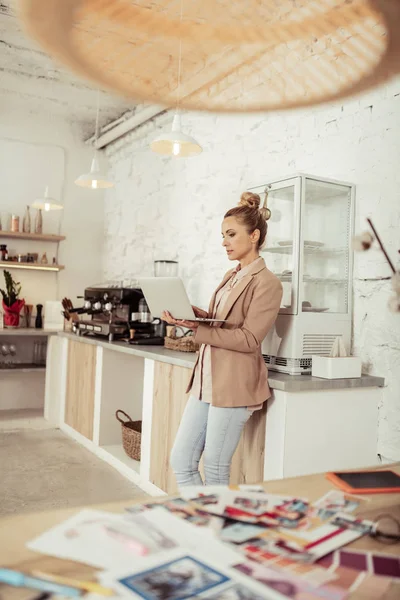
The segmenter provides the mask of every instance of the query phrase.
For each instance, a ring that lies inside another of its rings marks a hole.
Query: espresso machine
[[[74,321],[73,330],[79,335],[92,335],[107,337],[109,341],[120,339],[126,339],[129,343],[140,344],[163,345],[165,333],[165,324],[159,319],[152,319],[141,289],[137,287],[124,287],[116,282],[85,288],[83,299],[83,307],[74,309],[71,304],[68,308],[69,314],[78,313],[89,317]]]

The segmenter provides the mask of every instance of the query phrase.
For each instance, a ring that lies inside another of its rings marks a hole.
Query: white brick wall
[[[212,291],[229,265],[220,246],[220,223],[225,210],[237,203],[240,193],[247,187],[298,171],[354,182],[357,186],[356,230],[366,229],[365,217],[371,216],[392,257],[398,262],[400,215],[400,78],[389,85],[341,104],[279,114],[235,116],[218,116],[207,114],[186,114],[182,119],[184,130],[195,136],[203,146],[204,152],[198,157],[187,159],[163,159],[149,151],[149,142],[161,128],[170,126],[171,114],[159,117],[157,121],[143,126],[108,148],[111,172],[118,185],[107,193],[105,209],[105,278],[121,279],[152,273],[153,259],[179,259],[180,272],[187,284],[193,302],[206,307]],[[379,251],[355,256],[354,351],[362,356],[365,371],[385,377],[387,385],[380,411],[380,428],[378,452],[392,459],[400,460],[400,316],[389,313],[387,303],[390,292],[389,283],[378,279],[390,273]]]

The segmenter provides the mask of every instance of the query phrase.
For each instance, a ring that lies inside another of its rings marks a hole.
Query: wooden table
[[[91,567],[70,561],[63,560],[38,554],[26,548],[25,544],[36,536],[87,507],[82,507],[64,510],[49,511],[0,519],[0,566],[9,566],[23,570],[39,570],[66,575],[80,579],[87,579],[92,577],[95,570]],[[284,479],[263,483],[267,492],[288,495],[294,495],[307,498],[313,502],[324,494],[334,488],[322,473],[309,476]],[[374,520],[380,513],[389,513],[400,520],[400,494],[375,494],[367,496],[370,500],[367,509],[357,512],[359,516]],[[350,545],[351,549],[379,552],[400,556],[400,544],[392,545],[384,545],[365,535]],[[90,507],[117,512],[121,512],[133,502],[128,498],[125,502],[98,505]],[[389,592],[384,596],[385,600],[398,600],[400,596],[400,586],[392,582]],[[7,591],[7,600],[20,599],[24,597],[17,590],[11,595]],[[356,592],[351,595],[351,600],[360,600],[364,597]],[[400,474],[400,463],[389,466]],[[148,500],[148,495],[142,499],[135,498],[135,503]],[[2,591],[0,586],[0,599]]]

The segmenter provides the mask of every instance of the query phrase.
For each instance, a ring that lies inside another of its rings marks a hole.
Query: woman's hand
[[[181,326],[186,327],[190,329],[197,329],[198,325],[198,321],[179,320],[175,319],[169,312],[170,311],[163,311],[162,315],[161,316],[162,320],[167,322],[168,324]]]
[[[179,324],[178,320],[173,317],[169,312],[170,311],[163,311],[162,316],[161,314],[161,319],[171,325],[177,325]]]
[[[208,312],[196,306],[192,305],[192,308],[196,317],[201,318],[207,318],[208,316]]]

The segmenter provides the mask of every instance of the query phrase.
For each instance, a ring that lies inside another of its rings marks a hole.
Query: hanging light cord
[[[50,91],[51,101],[53,101],[55,106],[56,102],[54,92],[55,69],[52,62],[50,62],[48,67],[47,72],[51,79],[50,84]],[[50,126],[52,131],[56,134],[56,138],[60,137],[59,136],[59,128],[54,119],[54,112],[55,108],[53,107],[50,111]],[[61,214],[58,220],[58,235],[62,234],[61,233],[62,226],[64,215],[64,210],[61,210]],[[59,299],[59,275],[60,274],[56,273],[56,298]],[[59,249],[60,245],[57,242],[55,256],[57,264],[59,263]],[[64,180],[61,189],[64,190]],[[63,202],[64,194],[62,190],[62,200]],[[57,138],[57,145],[59,140]]]
[[[97,103],[96,114],[95,133],[95,142],[94,144],[95,152],[97,152],[97,142],[98,138],[99,122],[99,101],[100,91],[101,90],[97,89]]]
[[[178,75],[177,90],[176,105],[176,109],[178,112],[180,101],[180,95],[181,75],[181,71],[182,49],[182,31],[183,9],[183,0],[180,0],[180,17],[179,21],[180,27],[179,36],[179,40]]]

